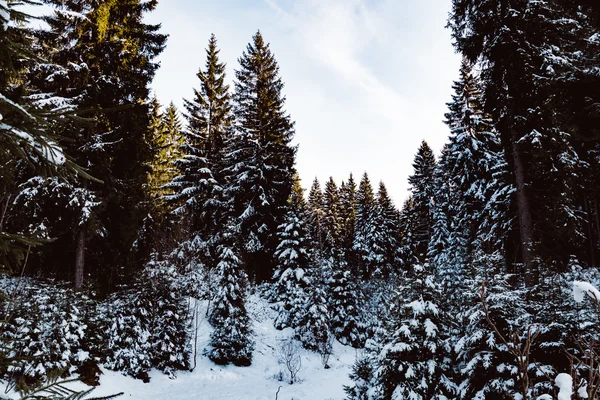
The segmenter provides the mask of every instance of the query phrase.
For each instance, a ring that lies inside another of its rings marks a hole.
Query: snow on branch
[[[582,302],[586,294],[591,298],[596,301],[600,301],[600,292],[591,284],[587,282],[581,281],[573,281],[573,294],[575,302]]]

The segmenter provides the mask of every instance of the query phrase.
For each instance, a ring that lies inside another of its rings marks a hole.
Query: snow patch
[[[10,19],[10,14],[7,2],[7,0],[0,0],[0,26],[2,26],[2,30],[6,30],[8,28],[8,24]]]
[[[575,302],[582,302],[586,294],[591,298],[600,301],[600,293],[593,285],[588,282],[582,281],[573,281],[573,294]]]
[[[573,392],[573,381],[571,375],[564,373],[560,373],[555,379],[555,385],[559,388],[559,392],[556,400],[571,400],[571,396]]]

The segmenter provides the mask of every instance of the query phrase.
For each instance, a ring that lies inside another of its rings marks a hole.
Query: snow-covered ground
[[[277,349],[281,340],[293,334],[291,329],[280,331],[273,328],[274,313],[265,302],[256,295],[251,295],[248,299],[248,308],[253,324],[255,347],[253,361],[251,367],[217,366],[201,354],[209,340],[209,336],[212,329],[206,320],[202,319],[199,324],[197,367],[191,372],[178,372],[176,378],[172,379],[158,371],[152,371],[150,384],[123,375],[118,372],[104,370],[100,380],[101,384],[91,395],[98,396],[124,392],[118,399],[163,400],[167,399],[178,400],[196,399],[203,400],[235,399],[262,400],[273,400],[280,385],[278,400],[340,400],[344,398],[343,385],[350,384],[349,373],[356,356],[356,350],[335,342],[332,355],[329,361],[330,369],[325,369],[321,366],[321,355],[301,349],[302,365],[297,377],[300,381],[292,385],[278,380],[277,376],[288,371],[278,363]]]

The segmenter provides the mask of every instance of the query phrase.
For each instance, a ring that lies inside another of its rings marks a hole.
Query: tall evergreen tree
[[[286,204],[293,186],[295,148],[291,144],[294,131],[294,124],[284,108],[285,100],[282,91],[284,85],[279,74],[279,67],[267,43],[258,31],[239,60],[240,70],[236,71],[234,102],[234,112],[236,119],[236,136],[229,142],[224,171],[228,184],[224,192],[230,203],[230,209],[239,229],[239,246],[244,264],[252,280],[259,282],[272,278],[275,262],[273,255],[277,245],[276,227],[283,222],[286,210]]]
[[[76,106],[81,116],[94,121],[91,125],[82,126],[74,120],[54,126],[54,131],[69,139],[69,151],[78,163],[86,166],[91,174],[104,183],[78,183],[76,187],[90,190],[103,205],[96,210],[98,225],[82,224],[77,228],[75,236],[53,244],[56,250],[51,257],[44,259],[43,267],[61,268],[65,265],[73,265],[63,257],[76,253],[75,287],[82,287],[84,268],[105,289],[109,289],[120,280],[129,279],[142,263],[131,249],[139,234],[138,230],[148,211],[146,184],[147,180],[147,166],[152,156],[149,141],[150,114],[148,104],[149,84],[158,66],[153,60],[163,50],[166,36],[159,33],[160,26],[143,23],[143,16],[156,7],[156,3],[136,0],[124,0],[99,3],[88,1],[63,1],[47,0],[57,11],[45,19],[50,29],[37,32],[40,47],[50,63],[32,72],[32,85],[41,92],[52,90],[55,96],[67,98]],[[85,251],[95,255],[84,263]],[[90,235],[101,234],[94,240],[89,240]],[[53,97],[45,103],[52,104]]]
[[[434,181],[434,176],[436,161],[433,152],[427,143],[423,141],[420,146],[414,160],[413,164],[414,172],[409,178],[412,196],[412,226],[404,226],[405,234],[405,239],[403,245],[404,257],[413,257],[421,264],[426,258],[428,245],[431,238],[432,230],[432,210],[435,184]]]
[[[354,237],[354,231],[356,216],[356,195],[357,187],[352,175],[351,173],[347,181],[348,182],[342,182],[340,189],[340,215],[342,227],[342,247],[345,249],[351,249]]]
[[[154,154],[154,158],[151,164],[152,171],[149,174],[149,186],[150,194],[159,209],[159,213],[163,215],[170,210],[165,201],[166,197],[173,194],[173,188],[167,187],[179,173],[178,169],[175,165],[176,160],[182,158],[183,154],[181,148],[183,141],[183,137],[182,133],[183,127],[178,114],[178,111],[172,101],[164,113],[160,111],[160,105],[156,99],[152,103],[152,118],[151,127],[153,148],[155,148]]]
[[[206,52],[207,56],[205,70],[199,70],[197,76],[200,81],[200,90],[194,89],[194,100],[185,100],[184,105],[187,112],[186,117],[188,121],[189,129],[188,135],[190,143],[195,144],[206,158],[209,166],[217,176],[221,166],[220,162],[224,154],[225,144],[229,136],[229,128],[233,123],[231,96],[229,89],[229,85],[225,84],[225,63],[221,62],[219,58],[220,51],[217,47],[216,37],[212,33]]]
[[[51,127],[67,119],[69,115],[77,106],[73,101],[49,90],[41,90],[32,86],[29,75],[34,71],[45,68],[60,69],[59,65],[34,51],[35,34],[29,26],[30,17],[15,7],[16,3],[5,1],[0,8],[0,119],[0,194],[0,257],[0,269],[7,269],[15,263],[19,263],[29,247],[39,245],[49,232],[39,232],[40,226],[28,211],[22,212],[13,202],[20,193],[19,185],[23,184],[27,179],[40,174],[47,176],[54,182],[57,175],[67,176],[67,167],[78,172],[82,177],[89,177],[82,168],[76,166],[71,158],[65,155],[65,146]],[[56,102],[50,111],[42,109],[45,103],[55,103],[47,99],[52,99]],[[73,181],[75,174],[70,174],[69,179]],[[28,226],[37,227],[35,233]],[[40,183],[42,179],[34,181]]]
[[[325,248],[325,253],[330,254],[337,253],[340,247],[341,224],[340,217],[340,203],[339,192],[336,183],[331,176],[325,185],[325,189],[323,195],[323,217],[322,224],[324,232]]]
[[[477,62],[481,70],[485,111],[490,113],[501,136],[502,146],[507,156],[510,177],[516,191],[514,198],[519,237],[519,260],[524,264],[523,275],[528,286],[535,284],[536,269],[534,259],[539,256],[562,261],[564,265],[573,251],[582,251],[569,239],[586,236],[582,229],[577,198],[581,161],[577,149],[583,145],[574,141],[575,137],[593,137],[595,129],[590,129],[588,109],[584,104],[598,103],[597,91],[591,93],[599,80],[589,75],[589,64],[598,61],[598,43],[588,41],[597,30],[591,17],[596,11],[585,5],[557,1],[541,2],[509,2],[456,0],[448,24],[452,28],[456,48],[471,62]]]
[[[375,229],[375,221],[376,209],[374,192],[367,173],[365,172],[360,182],[356,198],[356,210],[355,233],[353,249],[356,254],[357,268],[356,273],[360,274],[364,279],[370,278],[373,257],[372,256],[372,245],[373,233]]]
[[[211,35],[207,49],[205,70],[200,69],[197,76],[200,81],[200,89],[194,89],[194,99],[184,101],[186,112],[185,117],[189,125],[184,132],[184,142],[182,146],[184,156],[175,163],[182,173],[174,179],[170,186],[175,192],[170,199],[181,204],[175,213],[188,214],[192,221],[192,231],[196,233],[202,230],[204,240],[215,233],[219,225],[218,219],[222,212],[217,205],[221,196],[223,179],[221,171],[225,148],[225,143],[230,137],[230,129],[233,119],[229,86],[225,84],[225,64],[220,61],[215,35]]]
[[[308,295],[308,291],[312,284],[309,277],[311,265],[311,243],[309,233],[303,218],[303,209],[292,203],[284,223],[280,225],[278,230],[279,242],[275,255],[278,261],[275,271],[272,297],[276,304],[276,308],[279,313],[274,323],[276,328],[281,329],[288,327],[296,327],[304,311],[303,307]]]
[[[342,227],[341,242],[341,247],[343,251],[345,260],[351,271],[356,271],[357,267],[356,255],[353,249],[353,245],[354,241],[357,209],[356,197],[357,193],[357,188],[352,173],[346,182],[342,182],[340,189],[340,219]]]
[[[493,198],[496,192],[495,186],[502,185],[503,176],[497,173],[504,161],[498,136],[494,130],[492,121],[483,111],[481,99],[480,83],[472,73],[469,62],[463,61],[460,72],[460,78],[453,86],[455,91],[445,121],[451,131],[449,142],[444,149],[436,170],[435,204],[433,214],[433,235],[430,243],[429,254],[440,275],[441,283],[450,296],[456,295],[457,286],[464,280],[459,276],[471,265],[476,252],[491,252],[499,250],[499,245],[489,238],[489,211],[493,206]]]
[[[319,252],[321,256],[324,251],[325,239],[324,220],[323,197],[323,193],[318,179],[315,177],[309,192],[308,203],[308,213],[312,239],[315,247]]]
[[[374,249],[378,249],[379,254],[377,259],[381,260],[374,267],[373,276],[379,278],[388,279],[391,273],[397,272],[399,261],[399,215],[391,199],[388,194],[387,189],[384,183],[380,181],[376,199],[376,233],[374,241]]]

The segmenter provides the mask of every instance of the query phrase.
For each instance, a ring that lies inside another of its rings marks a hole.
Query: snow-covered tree
[[[373,266],[376,256],[372,251],[372,245],[376,228],[375,224],[376,208],[374,192],[366,172],[360,182],[356,197],[356,216],[354,234],[353,250],[356,256],[357,269],[356,273],[360,275],[363,279],[369,279],[371,275]]]
[[[342,257],[338,256],[332,256],[323,261],[323,266],[325,278],[325,285],[328,296],[328,306],[330,314],[330,328],[333,335],[343,344],[350,345],[356,348],[362,347],[366,339],[367,328],[364,322],[364,316],[361,311],[363,302],[361,289],[358,283]]]
[[[318,179],[315,177],[310,189],[308,199],[308,208],[307,210],[312,240],[316,249],[318,250],[321,256],[323,255],[325,242],[325,233],[323,225],[324,214],[323,205],[323,193]]]
[[[304,311],[303,307],[308,295],[308,291],[311,286],[311,282],[308,276],[312,261],[310,253],[311,245],[310,237],[302,217],[302,210],[292,205],[286,216],[286,220],[278,229],[279,244],[276,250],[275,256],[278,261],[273,278],[272,299],[275,303],[275,308],[279,313],[274,322],[276,328],[281,329],[288,327],[296,327],[299,322],[299,318]]]
[[[340,218],[340,198],[338,189],[336,183],[331,176],[325,185],[325,189],[323,193],[323,218],[321,223],[324,234],[324,248],[325,254],[330,255],[340,250],[340,237],[342,228]]]
[[[445,336],[445,325],[448,318],[440,308],[441,292],[428,265],[422,266],[416,265],[413,272],[414,281],[408,283],[398,294],[392,314],[392,319],[387,326],[387,333],[381,347],[381,351],[374,362],[375,388],[376,398],[387,399],[443,399],[452,398],[454,385],[448,378],[449,352]]]
[[[236,73],[234,100],[234,113],[236,120],[236,135],[228,142],[224,163],[225,167],[223,171],[227,184],[223,193],[229,204],[229,210],[238,227],[239,249],[241,259],[252,280],[260,282],[271,278],[275,267],[273,255],[277,246],[277,227],[282,223],[285,216],[287,202],[293,187],[295,148],[290,144],[294,133],[294,124],[285,110],[285,98],[282,91],[284,85],[279,74],[279,67],[268,45],[264,40],[260,32],[257,32],[239,60],[240,68]]]
[[[410,259],[414,259],[421,263],[426,259],[428,247],[432,232],[432,211],[435,185],[434,178],[434,174],[436,162],[433,152],[427,143],[423,141],[420,146],[413,162],[413,174],[409,177],[409,181],[411,193],[410,224],[403,226],[404,235],[402,243],[402,250],[404,262],[411,263]],[[404,212],[409,211],[406,208]]]
[[[246,290],[248,284],[246,274],[241,268],[241,261],[235,253],[232,235],[225,234],[218,248],[218,263],[216,267],[216,293],[212,310],[209,317],[209,321],[214,328],[211,334],[209,346],[206,350],[209,358],[217,364],[224,365],[231,363],[238,366],[249,366],[252,361],[253,342],[251,338],[250,322],[245,307]]]

